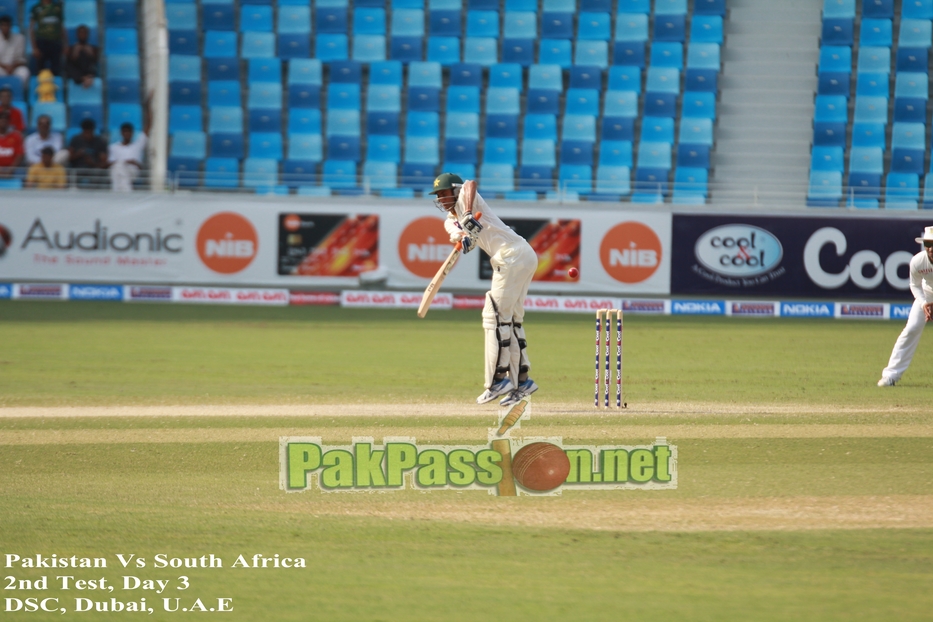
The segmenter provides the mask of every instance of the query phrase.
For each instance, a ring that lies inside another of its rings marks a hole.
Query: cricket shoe
[[[883,377],[877,382],[877,386],[882,387],[887,387],[891,386],[891,387],[895,386],[897,381],[892,378],[888,377]]]
[[[507,377],[495,383],[476,399],[476,404],[485,404],[495,399],[512,391],[513,387],[511,380]]]
[[[502,407],[508,407],[517,403],[527,396],[538,390],[538,385],[530,378],[519,384],[519,387],[511,392],[507,397],[500,401],[499,405]]]

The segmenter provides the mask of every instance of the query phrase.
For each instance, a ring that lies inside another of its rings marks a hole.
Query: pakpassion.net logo
[[[501,438],[484,445],[419,445],[414,438],[388,437],[378,446],[371,437],[353,438],[350,445],[325,445],[319,437],[280,437],[280,487],[288,493],[315,489],[325,492],[393,491],[411,489],[424,491],[441,490],[486,490],[491,494],[501,496],[558,494],[563,490],[646,489],[675,489],[677,485],[677,448],[660,437],[651,445],[620,446],[563,445],[560,438],[524,439]]]

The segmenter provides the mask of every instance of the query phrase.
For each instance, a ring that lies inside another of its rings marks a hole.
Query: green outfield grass
[[[586,315],[528,314],[526,325],[539,390],[533,404],[563,406],[521,424],[527,435],[563,435],[564,442],[635,444],[665,432],[678,448],[678,489],[651,491],[569,491],[559,497],[502,499],[483,492],[286,493],[279,489],[279,436],[322,436],[326,444],[345,444],[354,436],[409,435],[428,442],[482,444],[497,409],[477,406],[457,414],[353,413],[353,405],[471,402],[481,388],[481,335],[478,312],[436,312],[419,321],[412,312],[358,311],[329,308],[231,308],[198,306],[0,302],[0,407],[126,405],[345,404],[342,416],[182,416],[4,417],[0,410],[0,616],[5,620],[125,620],[133,614],[4,612],[5,598],[56,597],[71,610],[75,598],[135,600],[145,596],[156,620],[180,619],[161,610],[163,596],[214,605],[219,597],[233,598],[234,611],[218,618],[239,621],[479,620],[929,620],[933,599],[933,409],[929,408],[933,354],[924,342],[903,382],[893,390],[874,387],[902,323],[628,316],[625,348],[627,400],[633,405],[676,402],[721,404],[720,409],[592,415],[593,318]],[[100,578],[119,586],[124,575],[171,581],[165,593],[14,590],[5,577],[33,581],[43,575]],[[6,568],[6,554],[107,557],[105,571]],[[230,568],[239,554],[306,558],[305,570]],[[156,554],[178,557],[220,556],[224,569],[152,569]],[[149,567],[121,569],[116,553],[144,556]],[[755,414],[756,408],[796,405],[794,412]],[[176,591],[182,573],[192,587]],[[840,415],[834,406],[859,410]]]
[[[352,310],[333,308],[229,308],[200,306],[0,302],[0,326],[5,344],[0,356],[0,405],[95,405],[99,404],[441,402],[473,399],[482,389],[482,334],[478,311],[437,311],[420,321],[412,311]],[[875,385],[901,327],[901,322],[658,317],[627,316],[624,359],[626,395],[629,402],[679,401],[919,407],[929,403],[933,372],[933,349],[921,344],[912,366],[896,390],[879,390]],[[536,400],[587,404],[592,398],[594,319],[588,315],[530,313],[525,322],[536,382],[542,387]]]

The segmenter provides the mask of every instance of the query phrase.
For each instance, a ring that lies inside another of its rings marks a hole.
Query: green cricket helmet
[[[432,191],[428,194],[436,195],[438,191],[450,189],[451,190],[455,189],[455,184],[458,186],[462,186],[464,182],[461,177],[455,174],[446,172],[439,175],[434,181]]]

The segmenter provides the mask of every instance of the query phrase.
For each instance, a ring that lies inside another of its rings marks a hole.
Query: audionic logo
[[[630,221],[621,223],[610,229],[604,236],[600,246],[600,260],[605,271],[616,281],[633,284],[645,281],[655,273],[660,265],[662,257],[662,247],[661,242],[654,230],[642,223]]]
[[[223,274],[233,274],[241,271],[248,267],[258,252],[258,236],[251,222],[239,214],[231,212],[222,212],[209,217],[200,227],[196,241],[198,255],[205,266],[215,272]]]
[[[742,224],[730,224],[713,228],[700,236],[695,245],[695,255],[699,263],[709,270],[726,276],[739,277],[749,277],[765,273],[779,265],[783,257],[783,249],[779,240],[767,230],[754,226]]]
[[[398,245],[398,255],[403,265],[414,275],[425,278],[432,278],[437,272],[452,250],[448,234],[444,227],[443,219],[432,217],[423,217],[410,222],[400,235]]]

